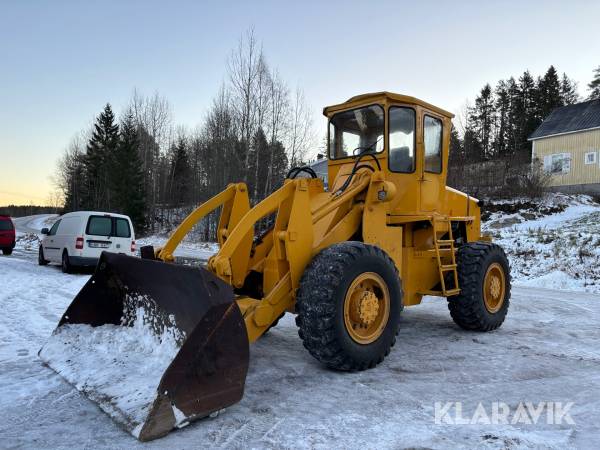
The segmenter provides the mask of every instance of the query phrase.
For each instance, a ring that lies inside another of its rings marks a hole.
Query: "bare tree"
[[[313,119],[307,106],[303,90],[297,87],[294,94],[289,115],[289,124],[287,144],[287,148],[289,156],[290,166],[298,165],[304,158],[307,152],[314,144]]]
[[[81,200],[80,196],[84,190],[84,186],[82,174],[83,168],[83,160],[86,150],[86,145],[92,135],[91,127],[80,132],[73,137],[61,157],[58,161],[56,174],[51,179],[56,189],[60,194],[62,198],[62,204],[68,207],[72,207],[79,204]],[[68,198],[69,192],[74,198]]]
[[[258,63],[258,74],[256,86],[256,129],[265,131],[266,126],[268,122],[267,117],[271,107],[271,98],[270,94],[271,76],[263,54],[261,52]],[[254,181],[253,198],[258,199],[259,195],[259,168],[264,162],[260,161],[259,152],[254,150]]]
[[[244,161],[245,167],[249,167],[250,161],[250,143],[257,126],[257,86],[264,69],[264,59],[262,52],[257,43],[253,27],[240,38],[237,48],[232,52],[228,61],[228,70],[232,96],[233,105],[239,121],[239,128],[244,145]],[[246,173],[245,181],[249,180]]]
[[[275,145],[280,139],[285,130],[285,118],[289,110],[289,89],[277,71],[274,69],[269,79],[270,111],[270,120],[269,124],[270,138],[270,151],[268,169],[268,175],[265,181],[264,189],[262,195],[266,197],[273,187],[272,185]]]
[[[144,182],[149,210],[153,218],[156,213],[156,206],[160,189],[158,177],[158,167],[160,163],[160,154],[166,152],[170,141],[172,126],[172,118],[171,107],[167,99],[156,92],[150,97],[146,97],[134,88],[127,110],[132,114],[139,129],[140,139],[140,157],[142,161],[144,177]],[[154,221],[151,221],[151,226],[154,227]]]

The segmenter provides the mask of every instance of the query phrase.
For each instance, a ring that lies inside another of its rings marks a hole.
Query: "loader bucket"
[[[249,344],[245,325],[231,287],[205,269],[186,267],[110,253],[103,253],[94,274],[71,303],[49,340],[39,352],[40,358],[137,438],[145,442],[165,435],[173,428],[187,425],[190,421],[207,416],[235,403],[242,398],[249,357]]]

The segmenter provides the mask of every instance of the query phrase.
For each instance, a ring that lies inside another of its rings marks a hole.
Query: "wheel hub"
[[[389,315],[390,299],[387,286],[381,277],[377,273],[368,272],[360,275],[354,280],[348,289],[344,303],[344,319],[347,331],[352,339],[361,344],[367,344],[372,342],[380,336],[387,322]]]
[[[505,275],[503,267],[497,263],[493,263],[488,268],[485,274],[483,290],[483,296],[486,309],[491,313],[495,313],[499,311],[504,303],[505,291]]]
[[[359,302],[359,317],[362,323],[367,326],[374,322],[378,314],[379,308],[379,301],[376,295],[372,292],[368,291],[364,291],[360,297]]]
[[[500,287],[500,280],[498,276],[492,276],[490,282],[490,292],[492,296],[494,299],[498,299],[500,295],[501,288]]]

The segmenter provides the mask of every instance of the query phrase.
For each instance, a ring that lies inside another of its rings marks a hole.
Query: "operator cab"
[[[343,176],[348,174],[355,160],[363,154],[373,154],[386,174],[386,178],[395,183],[399,190],[398,202],[402,201],[404,212],[418,213],[424,211],[432,211],[436,206],[445,188],[449,137],[452,114],[413,97],[385,92],[380,92],[353,97],[344,103],[324,108],[324,114],[329,118],[328,137],[329,178],[331,186],[338,175]],[[373,157],[360,159],[362,163],[374,164]]]

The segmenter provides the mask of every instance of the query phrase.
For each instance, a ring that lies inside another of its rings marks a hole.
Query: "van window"
[[[129,225],[129,221],[126,219],[120,218],[116,218],[116,231],[115,236],[121,238],[127,238],[131,237],[131,233]]]
[[[66,217],[61,219],[61,223],[59,228],[57,232],[60,235],[72,235],[77,234],[77,225],[79,221],[77,217]]]
[[[61,220],[56,221],[49,231],[48,235],[51,236],[56,235],[56,233],[60,223],[61,223]]]
[[[105,236],[110,236],[112,233],[112,218],[103,216],[90,216],[87,226],[86,230],[86,234],[90,235]]]

